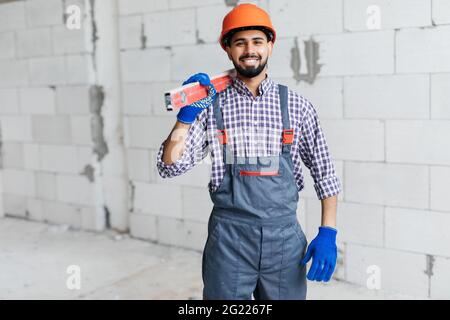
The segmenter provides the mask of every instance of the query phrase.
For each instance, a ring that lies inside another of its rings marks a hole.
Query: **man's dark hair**
[[[241,31],[248,30],[259,30],[265,33],[268,42],[273,40],[273,33],[268,29],[264,27],[260,26],[250,26],[248,27],[242,27],[234,29],[227,33],[223,38],[223,42],[225,46],[230,47],[231,45],[231,40],[234,34]]]

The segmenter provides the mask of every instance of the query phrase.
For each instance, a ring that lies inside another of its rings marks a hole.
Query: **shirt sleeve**
[[[164,141],[161,145],[157,157],[157,168],[159,175],[163,178],[169,178],[181,175],[191,169],[208,155],[208,143],[206,131],[207,117],[207,110],[201,112],[193,124],[189,127],[185,142],[185,148],[180,158],[175,162],[171,164],[165,164],[162,159],[164,148]]]
[[[299,143],[299,150],[301,158],[305,165],[309,169],[314,182],[314,187],[317,195],[320,200],[336,195],[341,191],[341,187],[340,182],[336,175],[334,166],[331,158],[329,152],[325,137],[321,127],[317,112],[311,103],[307,101],[306,104],[306,109],[300,124],[301,129]]]

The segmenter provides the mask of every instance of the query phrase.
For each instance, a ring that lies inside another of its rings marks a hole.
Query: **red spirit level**
[[[165,92],[165,100],[166,108],[169,112],[176,108],[180,108],[184,106],[189,105],[204,98],[208,95],[207,87],[202,86],[199,82],[195,82],[173,89],[169,91]],[[231,82],[233,77],[235,76],[235,69],[231,69],[211,78],[211,82],[214,86],[217,93],[222,91],[226,89]]]

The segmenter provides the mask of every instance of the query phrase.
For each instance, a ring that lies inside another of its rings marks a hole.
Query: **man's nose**
[[[245,47],[245,52],[243,53],[247,56],[256,56],[256,47],[251,43],[247,43]]]

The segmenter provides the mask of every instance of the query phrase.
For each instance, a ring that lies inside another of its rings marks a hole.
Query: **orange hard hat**
[[[227,40],[233,32],[231,31],[236,31],[253,29],[257,29],[261,30],[267,34],[269,41],[275,42],[276,37],[276,33],[269,16],[267,12],[253,3],[244,3],[237,6],[226,15],[223,20],[222,29],[219,41],[221,46],[225,51],[225,40]]]

